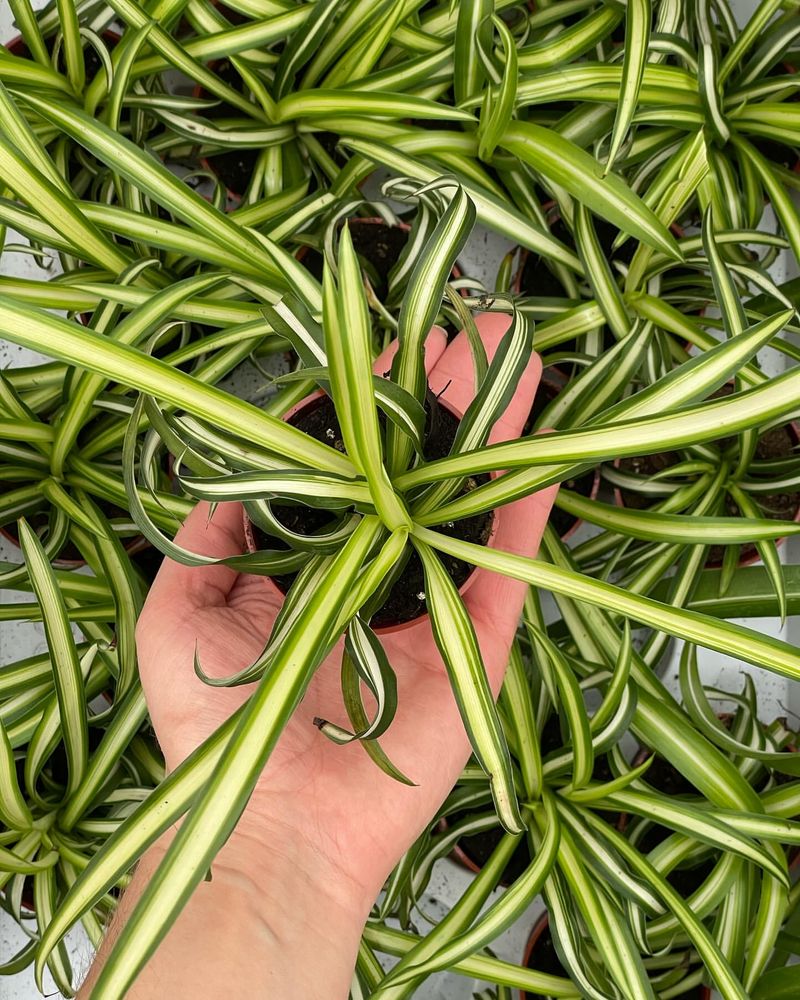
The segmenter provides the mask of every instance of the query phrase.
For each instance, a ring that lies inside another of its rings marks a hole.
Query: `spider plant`
[[[3,908],[18,921],[36,921],[29,945],[8,961],[5,973],[19,971],[34,960],[37,943],[69,889],[101,845],[163,778],[163,766],[147,723],[147,709],[136,672],[132,628],[144,591],[122,546],[100,510],[85,496],[83,508],[92,512],[92,528],[81,541],[98,576],[89,578],[53,571],[42,542],[23,518],[18,524],[27,580],[5,580],[5,585],[32,591],[35,603],[3,605],[3,620],[25,616],[43,621],[49,652],[0,666],[0,764]],[[80,918],[91,941],[97,946],[126,877],[122,878]],[[73,975],[66,949],[59,945],[48,966],[59,989],[70,991]],[[86,638],[77,643],[71,631],[74,622]]]
[[[244,557],[263,574],[299,570],[283,614],[260,660],[230,682],[259,681],[257,692],[239,714],[164,782],[96,856],[47,930],[39,956],[40,969],[66,927],[126,870],[158,833],[186,811],[186,820],[135,920],[121,934],[126,961],[143,962],[187,892],[203,875],[251,789],[250,785],[321,657],[343,631],[359,638],[347,648],[377,648],[368,622],[382,602],[381,581],[401,569],[410,544],[423,561],[427,609],[478,759],[491,775],[491,793],[501,821],[515,834],[524,828],[506,737],[488,691],[478,648],[456,588],[438,560],[438,551],[546,588],[608,621],[591,632],[608,638],[607,655],[618,656],[615,613],[724,652],[734,645],[739,655],[795,678],[800,664],[792,647],[730,623],[662,604],[577,573],[559,547],[548,551],[553,562],[536,562],[444,534],[435,526],[476,513],[487,513],[554,480],[587,459],[639,453],[655,446],[689,444],[754,427],[792,411],[795,395],[794,372],[730,397],[699,403],[777,334],[790,316],[781,312],[694,358],[629,398],[617,399],[613,387],[587,428],[554,432],[500,445],[485,446],[486,435],[530,353],[531,330],[523,314],[515,313],[497,358],[477,369],[480,391],[460,423],[455,446],[444,459],[419,461],[427,391],[418,348],[439,308],[452,263],[470,229],[474,209],[463,190],[451,183],[451,200],[414,267],[401,308],[400,347],[389,380],[372,377],[370,331],[362,282],[347,228],[341,230],[337,281],[327,269],[322,288],[323,312],[320,326],[295,295],[262,306],[264,322],[278,325],[304,361],[304,377],[330,392],[346,454],[143,353],[7,297],[0,302],[0,316],[25,318],[13,336],[30,347],[47,343],[50,354],[144,391],[130,418],[123,463],[132,512],[144,534],[171,557],[196,563],[200,558],[179,548],[153,523],[139,497],[152,488],[154,460],[163,439],[171,442],[192,475],[179,475],[186,492],[215,502],[242,500],[263,532],[290,544]],[[733,811],[754,806],[731,770],[708,768],[709,742],[690,725],[637,657],[631,660],[640,689],[632,725],[645,741],[679,762],[685,775],[716,805]],[[269,514],[270,501],[309,502],[333,518],[329,532],[294,545]],[[737,832],[735,846],[770,872],[769,886],[783,878],[768,850]],[[392,665],[368,656],[358,666],[383,691]],[[500,469],[510,470],[463,495],[463,481]],[[109,960],[102,989],[125,989],[129,973],[115,986],[116,962]],[[388,724],[394,705],[385,699],[370,727]],[[734,982],[725,963],[715,962],[711,973],[724,985]],[[137,454],[137,432],[145,412],[152,423]],[[259,732],[251,750],[236,750],[240,737]],[[548,645],[555,676],[568,681],[554,650]],[[165,919],[144,920],[154,900]],[[592,740],[583,744],[582,784]],[[713,527],[728,529],[726,518],[716,518]],[[337,538],[337,555],[330,551],[328,538]],[[786,531],[769,521],[768,532]],[[597,648],[590,660],[603,662]]]
[[[773,543],[797,525],[760,516],[757,483],[795,482],[792,456],[765,469],[754,456],[758,435],[796,415],[797,369],[768,379],[756,358],[767,347],[795,361],[797,289],[776,286],[767,270],[780,249],[800,250],[786,149],[798,146],[791,62],[797,12],[765,0],[740,32],[727,3],[699,4],[685,23],[676,4],[594,5],[321,3],[266,8],[252,0],[54,3],[37,16],[25,0],[12,2],[28,55],[0,52],[0,222],[50,267],[47,282],[0,275],[0,324],[6,337],[53,360],[5,374],[0,382],[1,523],[46,513],[42,537],[20,522],[25,561],[2,567],[1,581],[36,598],[2,615],[42,617],[52,654],[0,668],[2,848],[14,856],[6,903],[21,916],[25,876],[38,880],[38,941],[23,956],[71,987],[59,941],[79,918],[95,936],[113,890],[159,833],[185,815],[181,830],[104,970],[95,996],[121,997],[209,866],[325,650],[347,637],[343,674],[352,730],[324,726],[319,739],[358,740],[377,765],[392,770],[379,741],[394,712],[392,665],[381,652],[378,614],[413,557],[425,573],[416,610],[428,612],[476,757],[445,809],[466,806],[505,831],[495,854],[444,923],[424,939],[383,923],[391,912],[405,918],[452,831],[425,844],[395,872],[365,934],[353,995],[407,996],[422,977],[443,966],[539,994],[653,996],[660,949],[671,949],[661,967],[713,981],[725,998],[744,997],[787,950],[781,922],[792,909],[782,845],[797,843],[795,783],[766,789],[755,776],[795,766],[779,749],[781,733],[759,729],[746,691],[732,732],[716,725],[693,667],[695,644],[798,678],[797,649],[727,619],[798,608],[796,570],[779,566]],[[128,510],[138,531],[170,558],[201,564],[170,537],[196,499],[244,503],[257,547],[230,564],[281,581],[288,599],[261,658],[230,683],[259,683],[247,705],[165,780],[149,746],[132,641],[143,584],[99,500]],[[598,465],[667,451],[683,454],[676,488],[656,509],[623,511],[597,501],[580,510],[606,532],[572,553],[550,531],[537,561],[458,537],[467,519],[488,524],[506,504]],[[473,629],[442,557],[522,579],[532,587],[499,709],[492,702]],[[476,222],[539,256],[564,293],[510,298],[506,279],[470,298],[457,295],[451,269]],[[478,394],[441,455],[425,453],[440,404],[427,391],[421,343],[441,316],[468,331]],[[381,298],[355,253],[346,219],[375,212],[360,187],[379,167],[393,175],[387,193],[414,201],[410,240]],[[568,385],[538,419],[539,434],[491,447],[485,441],[533,350],[572,367]],[[497,961],[486,946],[542,890],[570,981]],[[696,791],[688,805],[654,796],[617,748],[627,731],[674,765]],[[223,379],[250,356],[263,363],[289,350],[296,361],[289,376],[265,378],[260,408],[225,391]],[[243,151],[257,154],[240,204],[232,207],[201,161]],[[664,878],[676,864],[721,846],[714,873],[688,902]],[[708,538],[759,545],[766,567],[705,569]],[[483,308],[510,313],[508,333],[491,363],[474,334],[472,313]],[[670,636],[684,642],[683,709],[654,675]],[[479,912],[523,836],[532,862],[485,916]],[[296,409],[313,392],[336,421],[320,441],[306,430]],[[92,580],[49,567],[69,539],[95,574]],[[641,820],[674,830],[656,851],[644,855],[631,835]],[[400,346],[390,372],[372,375],[374,355],[396,334]],[[543,759],[538,737],[551,714],[560,718],[559,743]],[[297,257],[305,246],[323,251],[322,282]],[[776,235],[758,232],[765,194],[779,223]],[[301,509],[306,531],[288,530],[275,509]],[[539,601],[552,592],[561,619],[548,625]],[[598,811],[639,816],[622,832]],[[88,707],[106,684],[115,691],[110,709]],[[362,683],[381,695],[370,719],[362,700]],[[375,951],[402,957],[385,980]],[[614,777],[595,781],[595,760],[609,756]],[[178,492],[165,479],[165,454],[175,458]],[[101,39],[112,21],[123,33],[113,48]],[[650,630],[641,651],[627,623]],[[85,636],[75,647],[69,621]]]

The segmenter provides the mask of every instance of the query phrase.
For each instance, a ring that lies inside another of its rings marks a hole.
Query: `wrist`
[[[212,879],[218,873],[243,885],[246,881],[253,898],[273,912],[272,904],[296,899],[303,912],[328,914],[357,926],[360,934],[381,886],[373,887],[350,875],[339,859],[332,858],[319,844],[311,843],[295,829],[281,830],[272,825],[268,829],[260,828],[256,833],[246,821],[237,827],[212,864]]]
[[[131,995],[134,1000],[150,1000],[156,983],[160,988],[178,968],[183,979],[172,984],[174,997],[212,995],[224,998],[242,995],[225,985],[225,973],[232,967],[248,970],[246,980],[269,987],[268,995],[278,998],[301,996],[310,1000],[343,1000],[347,997],[363,928],[373,901],[351,888],[320,858],[296,845],[290,845],[283,836],[267,837],[261,829],[256,837],[245,822],[233,833],[212,863],[210,880],[201,882]],[[175,835],[174,829],[159,840],[141,861],[130,890],[123,899],[123,910],[128,910],[153,875]],[[202,954],[202,974],[187,987],[187,970],[177,962],[176,955]],[[209,983],[214,982],[214,992],[208,993]]]

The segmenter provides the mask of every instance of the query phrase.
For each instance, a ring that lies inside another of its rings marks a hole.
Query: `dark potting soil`
[[[149,544],[131,556],[131,560],[135,567],[137,568],[148,584],[152,584],[163,562],[164,557],[162,553],[152,545]]]
[[[619,460],[619,468],[623,472],[646,478],[677,464],[680,460],[678,455],[671,452],[642,456],[625,457]],[[632,490],[621,489],[620,492],[624,506],[634,509],[645,509],[651,506],[655,501],[649,495]]]
[[[241,197],[246,192],[257,163],[260,150],[252,149],[236,149],[225,152],[218,153],[208,157],[208,164],[225,188],[232,194]]]
[[[388,288],[388,276],[398,259],[408,240],[408,231],[397,226],[391,226],[355,218],[348,221],[353,246],[359,256],[367,266],[367,271],[374,289],[379,297],[385,294]],[[311,247],[305,247],[299,258],[304,267],[318,280],[322,280],[324,257],[321,252]]]
[[[567,535],[578,522],[580,518],[554,505],[549,518],[549,522],[562,538]],[[595,471],[588,471],[580,475],[566,480],[561,483],[562,486],[587,498],[591,497],[595,482]]]
[[[536,253],[528,252],[520,277],[520,294],[538,297],[564,297],[566,293],[560,281],[550,269],[544,259]],[[602,219],[595,217],[594,221],[595,229],[601,249],[606,259],[626,264],[630,264],[637,245],[636,241],[630,238],[618,249],[613,250],[613,245],[620,231],[610,223]],[[550,234],[573,249],[576,241],[561,219],[557,219],[550,227]],[[612,336],[610,346],[615,342]]]
[[[494,827],[488,830],[460,838],[458,845],[471,863],[480,869],[485,865],[504,836],[504,830],[499,827]],[[506,886],[510,885],[520,877],[530,863],[531,859],[526,837],[522,837],[501,875],[501,884]]]
[[[234,195],[241,196],[246,192],[260,153],[260,149],[234,149],[214,154],[207,158],[209,166],[228,190]],[[240,75],[227,59],[213,65],[213,69],[217,76],[232,88],[244,92],[244,85]],[[242,112],[226,102],[220,103],[201,112],[202,116],[212,120],[221,118],[242,117]],[[208,99],[211,95],[202,89],[201,96]]]
[[[391,226],[381,223],[360,222],[353,219],[349,227],[354,249],[367,265],[368,274],[379,297],[384,296],[388,288],[388,276],[401,254],[408,240],[409,232],[398,226]]]
[[[412,551],[400,576],[391,588],[384,604],[372,617],[372,627],[387,627],[411,621],[426,613],[424,571],[418,555]],[[341,451],[345,451],[340,428],[332,401],[326,395],[306,407],[289,421],[312,437]],[[429,405],[424,456],[429,461],[448,456],[458,427],[458,419],[435,400]],[[272,504],[272,511],[285,527],[297,534],[314,535],[333,522],[330,513],[324,510],[285,504]],[[490,537],[493,518],[491,514],[482,514],[436,527],[441,533],[479,544],[486,544]],[[471,565],[445,554],[439,554],[444,566],[456,586],[460,588],[474,569]],[[271,539],[254,524],[254,535],[259,548],[281,547],[278,539]],[[277,586],[286,594],[295,578],[295,573],[272,578]],[[469,479],[463,491],[467,492],[488,481],[488,475]]]
[[[520,275],[519,286],[520,295],[541,298],[567,298],[567,293],[560,281],[550,268],[544,258],[534,252],[528,252]],[[562,223],[556,223],[551,228],[552,235],[571,246],[571,240],[565,228],[559,229]]]
[[[536,971],[556,976],[563,977],[567,975],[557,953],[548,924],[541,931],[526,962],[527,967]],[[523,995],[526,1000],[548,1000],[542,994],[525,992]]]

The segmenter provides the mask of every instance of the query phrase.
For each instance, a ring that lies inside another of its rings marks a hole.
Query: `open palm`
[[[347,725],[340,689],[340,645],[322,664],[264,770],[236,831],[267,845],[304,845],[372,899],[396,862],[433,817],[469,757],[469,745],[429,623],[424,619],[382,640],[398,681],[398,711],[381,744],[395,765],[417,784],[410,788],[383,774],[357,744],[334,746],[312,723],[316,716]],[[281,602],[263,579],[219,567],[188,568],[165,559],[142,613],[137,634],[141,676],[151,716],[169,768],[173,769],[247,699],[253,687],[217,688],[204,685],[192,668],[196,648],[205,673],[218,677],[232,675],[253,661],[263,649]],[[494,692],[499,691],[526,589],[521,583],[481,570],[465,597]],[[463,332],[448,346],[442,331],[434,328],[425,347],[431,389],[462,413],[474,394],[471,354]],[[222,504],[210,519],[207,505],[201,503],[188,518],[177,539],[182,546],[217,558],[242,552],[245,545],[240,505]],[[496,532],[497,548],[529,556],[536,553],[555,493],[554,487],[502,509]],[[540,377],[540,361],[533,357],[506,412],[493,428],[492,441],[520,436]],[[477,323],[490,358],[509,322],[507,316],[484,314]],[[376,372],[388,369],[389,352],[376,361]]]

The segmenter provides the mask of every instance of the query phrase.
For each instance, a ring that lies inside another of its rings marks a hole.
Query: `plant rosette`
[[[556,976],[568,975],[559,957],[549,927],[549,913],[544,911],[534,925],[526,945],[522,965],[527,968]],[[710,988],[704,985],[698,985],[677,996],[675,1000],[710,1000],[712,994]],[[548,1000],[540,994],[535,994],[524,990],[519,992],[519,1000]]]
[[[800,443],[800,424],[794,421],[761,435],[758,446],[764,459],[790,457]],[[680,461],[677,454],[665,452],[631,458],[615,459],[613,465],[615,469],[642,477],[647,477],[663,472]],[[762,490],[755,496],[764,497],[767,502],[758,502],[765,517],[800,523],[800,492],[778,491],[773,495]],[[620,508],[647,509],[650,505],[638,491],[614,484],[613,490],[615,501]],[[755,544],[746,543],[742,546],[737,566],[744,567],[757,563],[761,558]],[[723,566],[724,546],[711,545],[705,566],[709,569],[719,569]],[[737,516],[741,514],[732,499],[726,496],[727,516]],[[785,536],[774,540],[774,544],[780,548],[786,541]]]
[[[480,872],[502,839],[505,830],[496,822],[491,827],[460,836],[449,854],[452,860],[475,874]],[[523,838],[517,846],[511,858],[503,871],[499,884],[506,888],[512,885],[532,861],[527,840]],[[543,758],[564,746],[559,717],[553,713],[545,723],[540,738],[540,751]],[[593,780],[603,783],[612,780],[613,776],[605,754],[594,758]],[[435,826],[438,832],[445,833],[459,820],[469,817],[470,810],[463,809],[441,817]],[[598,811],[598,815],[614,826],[619,826],[621,814]]]
[[[383,606],[375,612],[371,626],[377,635],[390,635],[428,621],[422,564],[416,554],[412,553],[402,573],[391,589]],[[331,399],[321,389],[299,403],[285,414],[284,420],[314,437],[339,449],[343,449],[341,433]],[[436,528],[444,533],[493,547],[502,511],[498,510],[490,514],[476,516]],[[447,416],[444,422],[447,426],[431,445],[430,438],[426,443],[433,450],[425,456],[432,459],[446,456],[462,414],[442,396],[430,404],[435,405]],[[285,518],[292,520],[291,531],[311,535],[324,526],[325,512],[305,507],[283,505],[279,519],[288,528]],[[475,581],[477,570],[456,559],[449,559],[446,567],[462,598]],[[254,554],[270,543],[243,508],[244,533],[247,551]],[[280,600],[285,597],[295,578],[293,574],[279,577],[264,577],[264,582]],[[480,477],[487,482],[490,476]]]

